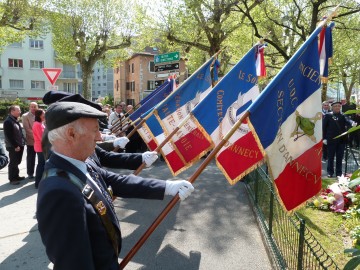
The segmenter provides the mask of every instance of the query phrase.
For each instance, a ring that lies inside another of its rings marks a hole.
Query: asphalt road
[[[199,177],[194,184],[195,190],[191,196],[183,202],[178,203],[129,263],[125,269],[184,269],[189,270],[204,269],[255,269],[264,270],[272,268],[244,187],[241,182],[231,187],[213,162],[211,163]],[[52,265],[47,258],[37,227],[37,222],[35,217],[37,192],[32,181],[24,180],[20,186],[11,186],[7,181],[7,168],[0,171],[0,270],[7,270],[19,269],[24,270],[33,270],[52,269]],[[132,199],[116,199],[115,206],[121,225],[123,240],[123,246],[119,259],[121,261],[171,199],[167,198],[163,201]],[[141,172],[140,176],[162,179],[173,179],[164,161],[157,161],[154,166]],[[188,179],[202,161],[178,176],[177,179]],[[25,154],[20,167],[22,176],[26,176]],[[3,141],[3,132],[0,126],[0,141]],[[131,173],[126,170],[118,170],[119,173]]]

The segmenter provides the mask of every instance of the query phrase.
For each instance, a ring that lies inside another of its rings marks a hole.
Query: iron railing
[[[358,160],[360,160],[360,154],[359,147],[356,147],[347,145],[345,149],[343,167],[344,165],[344,169],[343,171],[345,174],[354,172],[355,170],[359,169],[359,165]]]
[[[340,269],[323,248],[306,226],[305,221],[296,214],[290,215],[286,213],[276,196],[273,185],[263,167],[262,167],[247,175],[244,181],[251,201],[259,222],[264,238],[268,245],[270,254],[273,259],[275,269],[294,269],[298,270],[307,269],[333,269],[337,270]]]

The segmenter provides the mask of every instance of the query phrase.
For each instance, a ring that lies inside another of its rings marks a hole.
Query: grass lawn
[[[310,207],[304,207],[297,212],[299,216],[306,220],[306,225],[323,247],[327,253],[331,256],[341,270],[350,258],[342,252],[347,248],[351,248],[352,240],[349,236],[349,231],[357,225],[359,225],[359,220],[353,220],[355,219],[347,220],[343,219],[342,215],[334,212],[318,210]],[[323,188],[325,188],[336,180],[332,179],[323,179]]]

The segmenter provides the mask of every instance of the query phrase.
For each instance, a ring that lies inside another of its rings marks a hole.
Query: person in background
[[[45,162],[45,158],[42,149],[41,141],[42,139],[45,127],[45,114],[44,110],[40,109],[35,111],[35,121],[32,128],[33,132],[34,142],[34,149],[37,155],[38,159],[38,163],[36,168],[35,181],[35,188],[38,188],[38,186],[43,174]]]
[[[23,126],[26,134],[27,158],[26,156],[26,160],[27,170],[28,179],[30,179],[34,178],[35,161],[36,157],[36,153],[34,150],[34,141],[32,127],[35,120],[35,112],[38,108],[38,104],[35,102],[31,102],[29,106],[29,110],[28,112],[23,114],[22,119]]]
[[[20,181],[25,179],[25,177],[19,175],[19,169],[18,165],[21,163],[24,149],[25,141],[24,134],[23,136],[22,128],[18,120],[21,114],[21,108],[17,105],[11,105],[9,109],[9,115],[5,120],[3,124],[3,128],[5,137],[5,141],[6,149],[9,153],[9,159],[10,159],[8,167],[8,178],[11,185],[16,185],[20,184],[19,180]]]
[[[9,160],[6,154],[3,144],[0,141],[0,170],[6,167],[9,162]]]
[[[356,125],[356,123],[348,119],[345,115],[341,113],[341,102],[338,101],[331,104],[332,109],[331,113],[326,114],[323,120],[323,144],[327,145],[328,153],[328,160],[327,167],[328,177],[332,178],[334,174],[334,160],[336,155],[336,161],[335,170],[336,176],[342,176],[342,160],[343,160],[347,137],[343,136],[338,138],[334,138],[345,132],[349,128]]]
[[[105,116],[103,112],[85,104],[72,102],[57,102],[49,106],[46,115],[46,120],[49,140],[53,147],[53,152],[45,166],[44,179],[40,182],[37,200],[37,216],[39,232],[46,248],[46,252],[55,269],[61,270],[96,269],[119,270],[118,258],[122,242],[119,222],[112,201],[111,195],[127,198],[155,199],[162,200],[165,195],[174,196],[178,194],[181,200],[187,198],[194,189],[190,182],[184,180],[166,181],[155,179],[147,179],[133,175],[120,175],[105,170],[97,166],[89,157],[94,153],[96,141],[101,140],[99,129],[98,118]]]

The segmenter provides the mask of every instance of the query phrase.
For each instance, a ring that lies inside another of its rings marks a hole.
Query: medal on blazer
[[[101,201],[99,201],[96,205],[96,207],[100,215],[105,215],[106,213],[106,208],[105,204]]]

